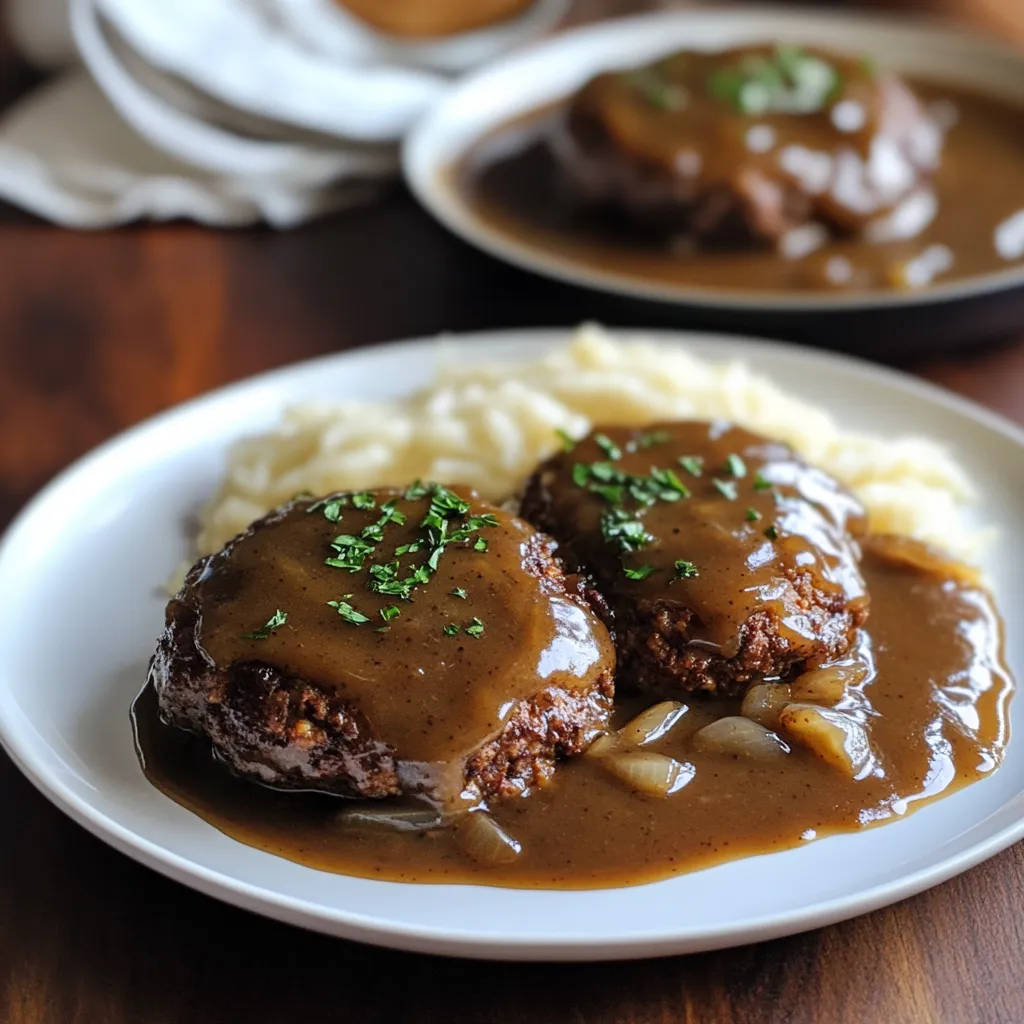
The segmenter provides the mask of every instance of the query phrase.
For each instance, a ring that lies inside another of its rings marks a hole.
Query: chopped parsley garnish
[[[736,500],[737,496],[737,484],[733,481],[726,481],[716,478],[711,481],[715,488],[721,495],[729,500]]]
[[[762,514],[756,509],[752,507],[748,507],[745,514],[746,521],[751,523],[759,521],[762,517]]]
[[[457,587],[450,591],[450,595],[463,600],[468,600],[468,595],[466,590],[459,587]]]
[[[577,441],[565,430],[557,427],[555,432],[561,441],[564,452],[570,452],[576,447]]]
[[[691,579],[696,578],[700,575],[696,566],[693,562],[685,560],[676,560],[674,564],[675,572],[674,580]]]
[[[423,484],[421,481],[417,480],[411,486],[407,488],[404,494],[405,500],[412,501],[419,500],[427,496],[430,492],[430,488]]]
[[[572,475],[573,483],[580,487],[585,487],[589,481],[590,477],[590,467],[582,463],[576,463],[573,468]]]
[[[657,497],[662,501],[677,501],[681,498],[689,498],[692,494],[671,468],[663,470],[653,466],[650,473],[650,479],[658,486]]]
[[[443,627],[443,631],[445,635],[452,636],[457,635],[460,631],[460,626],[456,624],[448,624]]]
[[[595,442],[602,450],[610,460],[617,461],[621,459],[622,455],[621,449],[609,438],[603,434],[599,434],[594,437]]]
[[[726,469],[734,478],[742,478],[746,476],[747,472],[747,468],[745,463],[741,457],[735,453],[731,453],[726,458],[725,463]]]
[[[379,611],[379,613],[384,622],[389,622],[401,615],[399,607],[393,605],[382,607]]]
[[[735,108],[740,113],[753,116],[770,113],[809,114],[819,111],[838,95],[842,88],[842,78],[832,65],[797,46],[778,44],[770,55],[751,53],[743,55],[738,62],[718,68],[709,75],[706,85],[710,94]]]
[[[654,67],[647,67],[624,73],[624,79],[640,92],[646,102],[656,109],[667,112],[676,112],[684,107],[688,98],[686,90],[678,84],[669,81]]]
[[[648,449],[657,444],[662,444],[670,441],[670,435],[664,431],[652,431],[640,435],[637,440],[637,445],[642,449]]]
[[[341,519],[342,515],[343,502],[339,500],[335,500],[327,503],[323,508],[323,513],[326,519],[332,522],[337,522]]]
[[[368,617],[357,610],[346,600],[328,601],[328,605],[336,609],[339,615],[347,622],[354,625],[359,625],[370,621]]]
[[[644,564],[635,568],[623,566],[623,570],[626,577],[632,580],[644,580],[657,571],[654,567],[648,564]]]
[[[765,536],[772,541],[777,540],[779,536],[779,531],[776,525],[772,524],[764,530]]]
[[[287,613],[277,609],[266,623],[262,626],[250,633],[243,635],[242,639],[257,640],[262,640],[266,639],[277,629],[284,625],[287,620]]]
[[[474,617],[469,625],[463,627],[465,633],[475,638],[479,638],[484,633],[484,623],[478,618]]]
[[[678,459],[679,464],[691,475],[698,478],[702,475],[703,463],[703,458],[696,456],[685,456]]]
[[[362,510],[370,510],[376,508],[376,501],[373,495],[368,492],[361,492],[353,495],[351,499],[355,508]]]
[[[478,552],[486,552],[489,546],[487,540],[480,536],[473,545],[473,549]]]
[[[374,632],[379,633],[386,633],[390,632],[390,626],[383,626],[375,628]]]
[[[771,482],[764,477],[760,472],[754,474],[753,485],[754,491],[763,491],[770,490],[773,486]]]
[[[644,528],[643,524],[633,515],[625,509],[614,508],[603,511],[601,518],[601,530],[605,541],[615,545],[624,553],[631,553],[641,549],[654,539]]]

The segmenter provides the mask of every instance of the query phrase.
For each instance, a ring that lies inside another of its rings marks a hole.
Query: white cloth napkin
[[[368,201],[398,169],[398,143],[407,127],[446,91],[452,73],[549,29],[565,10],[567,0],[540,0],[527,16],[508,26],[423,45],[384,39],[324,0],[11,0],[7,24],[28,57],[51,66],[68,59],[81,62],[10,109],[0,121],[0,197],[57,223],[76,228],[100,228],[139,219],[187,218],[214,225],[241,225],[261,220],[283,229],[344,205]]]

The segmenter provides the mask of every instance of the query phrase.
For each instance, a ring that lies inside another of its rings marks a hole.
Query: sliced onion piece
[[[521,844],[511,836],[488,814],[482,810],[468,813],[464,820],[459,823],[457,834],[460,846],[465,853],[474,860],[483,865],[502,865],[512,863],[522,851]]]
[[[651,752],[634,751],[613,754],[602,760],[602,765],[610,772],[633,789],[647,795],[664,798],[680,790],[690,782],[695,774],[694,766],[686,762],[681,762],[669,757]]]
[[[982,573],[977,568],[958,561],[932,545],[902,535],[890,534],[871,534],[862,540],[863,545],[890,561],[907,565],[942,579],[951,579],[973,587],[982,585]]]
[[[762,683],[751,684],[744,697],[741,708],[741,715],[766,728],[773,729],[777,726],[779,712],[791,701],[790,687],[786,683]]]
[[[654,705],[629,721],[619,730],[618,735],[622,742],[631,746],[643,746],[659,739],[668,733],[687,713],[688,707],[680,702],[666,701]]]
[[[585,751],[586,755],[596,757],[602,757],[607,755],[618,749],[619,745],[617,734],[604,734],[594,741]]]
[[[437,810],[427,807],[358,807],[342,811],[337,817],[337,822],[344,827],[363,829],[373,829],[403,832],[428,830],[439,827],[443,824],[443,817]]]
[[[788,753],[789,748],[777,735],[758,723],[742,716],[726,716],[700,729],[693,737],[694,747],[703,752],[723,755],[748,757],[760,760],[779,760]]]
[[[794,742],[807,748],[832,767],[851,777],[859,779],[871,774],[876,764],[867,733],[862,724],[843,712],[810,704],[791,704],[780,714],[780,725]]]
[[[846,665],[837,665],[811,670],[794,679],[790,686],[791,695],[793,702],[820,704],[834,706],[843,698],[848,687],[860,682],[868,675],[868,667],[862,663]]]

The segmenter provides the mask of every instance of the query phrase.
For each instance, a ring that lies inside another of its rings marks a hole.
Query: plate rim
[[[727,922],[711,928],[640,933],[624,938],[561,936],[507,936],[397,922],[291,896],[206,867],[135,832],[73,792],[11,728],[22,711],[13,702],[11,689],[0,679],[0,744],[21,772],[43,796],[74,821],[118,851],[165,876],[229,904],[287,923],[345,938],[401,950],[493,960],[538,961],[597,961],[673,955],[777,938],[834,923],[895,903],[966,871],[1024,837],[1024,814],[966,849],[896,879],[803,908]],[[288,364],[218,387],[160,412],[119,433],[78,458],[46,484],[19,511],[0,538],[0,576],[27,523],[56,496],[122,448],[135,444],[138,438],[224,400],[327,365],[383,354],[428,353],[441,342],[470,348],[502,342],[563,343],[573,335],[571,326],[484,331],[377,343]],[[674,345],[700,344],[761,351],[837,369],[869,383],[875,381],[918,396],[998,434],[1024,450],[1024,429],[1009,419],[951,391],[898,370],[855,357],[750,336],[685,330],[616,328],[609,331],[614,337]],[[742,352],[724,351],[723,358],[742,357]]]
[[[746,18],[767,17],[804,26],[811,24],[862,26],[882,31],[898,27],[987,50],[992,56],[1018,63],[1024,75],[1024,51],[977,30],[939,17],[880,10],[811,10],[786,3],[779,6],[748,4],[726,8],[692,8],[657,10],[570,28],[502,58],[464,77],[416,122],[401,144],[402,178],[419,203],[448,231],[494,258],[537,275],[594,291],[676,307],[753,313],[805,315],[886,310],[907,310],[1002,294],[1024,286],[1024,263],[908,292],[887,289],[846,293],[842,292],[758,291],[659,282],[585,264],[515,239],[477,217],[446,174],[454,161],[450,156],[443,161],[430,151],[446,149],[443,142],[449,110],[472,92],[539,58],[555,59],[567,45],[662,23],[675,26],[694,22],[743,26]],[[467,143],[449,149],[463,155]]]

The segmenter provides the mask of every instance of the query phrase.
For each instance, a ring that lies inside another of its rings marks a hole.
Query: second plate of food
[[[432,952],[508,958],[608,958],[684,952],[781,935],[869,910],[939,882],[1020,837],[1024,758],[1010,736],[1012,676],[1023,668],[1019,636],[1003,650],[1001,623],[1021,617],[1021,432],[948,394],[878,368],[764,343],[708,336],[618,336],[591,328],[388,345],[277,371],[195,401],[128,432],[69,469],[23,512],[0,548],[0,584],[12,595],[0,644],[0,739],[24,772],[67,813],[124,852],[191,886],[256,911],[346,937]]]
[[[465,80],[416,127],[405,147],[405,174],[420,201],[449,228],[492,254],[542,274],[646,303],[647,316],[831,343],[866,352],[977,340],[1019,326],[1024,269],[1024,55],[996,42],[932,22],[875,15],[751,9],[663,12],[566,32]]]

